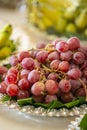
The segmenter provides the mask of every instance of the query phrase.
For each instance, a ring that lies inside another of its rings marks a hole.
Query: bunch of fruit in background
[[[64,0],[32,0],[28,0],[28,11],[29,21],[42,30],[44,30],[48,32],[48,33],[59,34],[61,36],[66,36],[70,37],[74,35],[74,36],[78,35],[77,36],[82,39],[86,39],[87,37],[87,9],[86,4],[87,6],[87,0],[78,0],[74,1],[70,0],[62,1]]]
[[[12,33],[12,26],[9,24],[5,25],[0,31],[0,60],[4,59],[9,56],[12,52],[16,50],[16,44],[12,39],[11,41],[10,37]]]

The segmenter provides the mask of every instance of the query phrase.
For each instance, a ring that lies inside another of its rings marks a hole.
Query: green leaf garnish
[[[86,103],[85,100],[85,98],[84,97],[80,97],[77,99],[71,102],[67,103],[63,103],[57,100],[53,101],[52,102],[47,104],[41,103],[37,103],[33,100],[32,96],[31,98],[21,99],[17,100],[17,103],[21,106],[28,105],[32,105],[36,107],[42,107],[46,109],[59,109],[64,107],[68,109],[72,108],[72,107],[81,105],[82,104]]]
[[[1,100],[3,102],[11,100],[11,97],[8,95],[4,95]]]
[[[85,114],[80,123],[79,126],[81,130],[87,130],[87,114]]]
[[[4,64],[3,66],[7,67],[9,69],[11,66],[11,64]]]

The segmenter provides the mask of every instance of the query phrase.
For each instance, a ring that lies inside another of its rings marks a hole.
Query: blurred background
[[[34,48],[38,42],[43,42],[48,43],[56,39],[57,38],[64,39],[68,38],[72,36],[76,36],[79,37],[82,42],[86,41],[87,39],[87,0],[65,0],[67,1],[61,0],[0,0],[0,29],[1,29],[7,24],[11,24],[12,26],[12,32],[10,36],[8,37],[7,41],[11,39],[11,43],[7,43],[2,46],[1,44],[0,52],[1,50],[2,54],[0,54],[1,59],[3,59],[3,53],[5,51],[7,51],[8,55],[12,53],[8,53],[16,50],[21,51],[21,50],[25,50],[30,48]],[[5,50],[7,49],[6,47],[7,47],[12,45],[17,47],[12,47],[12,50]],[[13,40],[15,44],[11,44]],[[5,49],[4,51],[3,51],[3,47],[4,47],[6,48]]]

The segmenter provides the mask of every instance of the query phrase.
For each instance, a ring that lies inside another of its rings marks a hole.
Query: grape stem
[[[47,67],[43,64],[42,63],[42,68],[43,66],[44,70],[51,72],[53,71]]]
[[[52,73],[53,72],[58,73],[58,78],[61,80],[63,78],[66,78],[66,74],[64,72],[57,70],[52,70],[47,67],[43,64],[42,63],[42,67],[45,68],[43,69]],[[62,74],[62,77],[59,75],[60,74]]]
[[[82,84],[85,90],[86,96],[85,100],[87,101],[87,87],[81,79],[79,78],[80,83]]]

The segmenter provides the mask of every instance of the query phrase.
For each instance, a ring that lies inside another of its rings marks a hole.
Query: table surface
[[[31,27],[27,27],[29,26],[26,21],[26,13],[22,11],[14,10],[10,9],[6,9],[0,8],[0,28],[4,25],[8,23],[10,23],[12,24],[14,29],[13,30],[12,38],[20,38],[20,40],[22,44],[22,49],[20,46],[19,50],[20,52],[23,48],[24,49],[35,47],[36,43],[42,41],[48,41],[48,38],[45,38],[46,34],[41,34],[40,32],[36,33],[35,32]],[[66,129],[68,124],[72,118],[54,118],[52,120],[44,118],[43,119],[41,123],[40,122],[36,122],[30,119],[29,121],[25,121],[27,120],[22,116],[18,116],[17,113],[12,112],[11,110],[7,110],[0,108],[0,130],[35,130],[64,130]],[[49,123],[44,125],[43,120],[45,120],[46,119],[48,123],[49,120]],[[49,39],[50,40],[54,39],[55,38],[51,36]],[[55,122],[59,122],[57,123],[55,125]],[[37,116],[36,118],[38,118]]]

